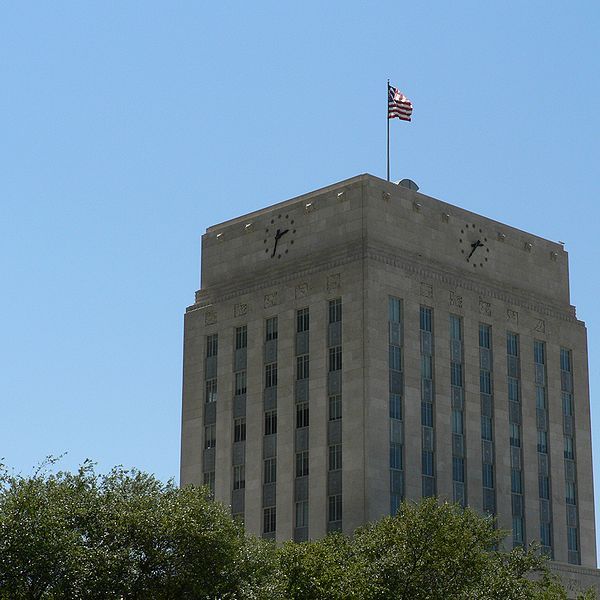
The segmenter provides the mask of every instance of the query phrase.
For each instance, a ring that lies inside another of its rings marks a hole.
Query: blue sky
[[[26,472],[46,455],[68,452],[62,463],[68,469],[90,456],[104,469],[116,464],[134,465],[165,478],[178,475],[183,312],[199,285],[199,238],[207,226],[363,172],[385,177],[385,87],[388,76],[414,102],[414,122],[392,124],[392,179],[411,177],[423,192],[553,240],[563,240],[570,254],[572,300],[589,331],[593,423],[600,421],[600,309],[598,305],[600,117],[599,112],[600,5],[595,2],[345,2],[40,2],[3,3],[0,9],[0,255],[2,282],[0,297],[0,454],[8,464]],[[597,478],[600,436],[594,438]]]

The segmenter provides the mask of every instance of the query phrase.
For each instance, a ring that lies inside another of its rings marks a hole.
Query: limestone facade
[[[586,331],[569,300],[568,257],[563,246],[378,178],[365,174],[209,228],[202,238],[201,289],[185,314],[181,484],[211,484],[216,498],[228,504],[250,532],[279,540],[317,538],[336,528],[351,533],[358,525],[390,513],[401,498],[415,499],[431,494],[496,514],[501,528],[514,530],[514,544],[540,541],[559,566],[595,579],[596,558]]]

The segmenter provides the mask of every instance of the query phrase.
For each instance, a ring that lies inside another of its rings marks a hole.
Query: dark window
[[[247,346],[247,326],[236,327],[235,338],[235,346],[236,350],[248,347]]]
[[[540,528],[540,537],[541,545],[549,547],[552,545],[551,526],[549,523],[541,523]]]
[[[545,346],[544,342],[538,341],[534,341],[534,362],[538,364],[545,364]]]
[[[432,309],[427,307],[420,307],[420,330],[425,331],[432,332]]]
[[[402,418],[402,407],[401,396],[398,394],[391,393],[389,397],[390,409],[390,418],[401,420]]]
[[[544,387],[542,386],[536,386],[536,407],[541,409],[545,409],[546,407],[546,391]]]
[[[234,442],[238,442],[246,440],[246,421],[245,417],[241,417],[243,418],[238,418],[234,420]]]
[[[298,380],[309,379],[309,355],[302,355],[297,357],[297,361],[296,378]]]
[[[207,449],[216,447],[216,427],[213,423],[212,425],[205,426],[205,431],[204,448]]]
[[[508,377],[508,399],[511,401],[518,402],[520,401],[519,386],[519,380],[512,377]]]
[[[276,458],[272,458],[264,460],[264,484],[276,483]]]
[[[274,340],[278,338],[278,317],[273,317],[266,320],[266,332],[265,337],[266,341]]]
[[[452,431],[453,433],[462,435],[464,431],[463,415],[462,411],[458,410],[452,410]]]
[[[464,478],[464,459],[462,458],[453,457],[453,481],[461,483],[464,483],[465,479]]]
[[[493,441],[493,422],[491,418],[483,415],[481,417],[481,431],[482,429],[481,435],[482,439],[489,441]]]
[[[486,324],[479,324],[479,346],[482,348],[491,349],[491,326]]]
[[[309,426],[309,403],[307,402],[296,404],[296,428],[303,428]]]
[[[239,466],[234,466],[234,474],[233,489],[236,490],[245,488],[245,468],[244,464]]]
[[[507,354],[511,356],[515,356],[515,357],[519,355],[519,351],[518,336],[517,334],[511,332],[507,332]]]
[[[461,363],[451,362],[451,384],[458,387],[462,387],[463,384],[462,365]]]
[[[303,501],[299,502],[296,502],[295,509],[295,527],[299,528],[302,527],[307,527],[309,522],[308,519],[308,512],[309,506],[308,501]]]
[[[510,445],[516,447],[521,447],[521,434],[520,425],[514,423],[510,423]]]
[[[524,526],[522,517],[513,517],[512,522],[513,520],[513,543],[518,545],[523,543],[524,539]]]
[[[329,471],[338,470],[342,468],[342,444],[337,444],[335,445],[330,445],[329,448],[329,462],[328,460]]]
[[[402,461],[402,445],[398,443],[390,443],[390,468],[395,469],[402,470],[403,466]]]
[[[573,416],[574,412],[573,405],[573,398],[571,394],[567,392],[562,392],[561,397],[562,395],[563,414],[566,416]]]
[[[203,477],[203,485],[208,486],[211,494],[212,495],[214,496],[215,486],[215,471],[212,471],[208,472],[204,472]]]
[[[491,371],[481,369],[480,372],[480,391],[486,394],[491,395],[492,391],[492,386]]]
[[[217,356],[218,350],[218,334],[215,334],[207,336],[206,341],[206,355],[208,359],[208,357]]]
[[[542,430],[538,430],[537,435],[537,450],[539,453],[546,454],[548,453],[548,447],[547,432]]]
[[[330,421],[342,419],[342,398],[340,394],[336,395],[329,396],[329,419]]]
[[[433,452],[429,451],[422,451],[422,475],[433,476],[434,472],[433,459]]]
[[[297,311],[297,333],[308,331],[309,329],[309,308],[304,308]]]
[[[402,371],[401,353],[401,349],[399,346],[391,345],[389,347],[389,369],[396,371]]]
[[[483,463],[482,476],[483,483],[483,487],[490,489],[494,488],[494,470],[492,464]]]
[[[309,472],[309,451],[304,451],[302,452],[296,452],[296,477],[301,477],[308,476]]]
[[[217,399],[217,378],[206,380],[205,387],[205,403],[215,402]]]
[[[263,533],[267,534],[270,533],[274,533],[276,530],[276,507],[270,507],[264,509],[263,529]]]
[[[543,499],[550,499],[550,488],[549,477],[545,476],[539,476],[539,497]]]
[[[328,521],[333,522],[342,521],[342,495],[340,494],[338,495],[333,495],[328,497]]]
[[[570,350],[561,347],[560,354],[560,366],[562,371],[571,372],[571,354]]]
[[[573,437],[569,436],[564,436],[564,459],[574,460],[574,452]]]
[[[522,494],[522,474],[520,470],[515,469],[511,469],[511,492],[517,494]]]
[[[577,529],[572,527],[567,527],[568,541],[568,550],[572,552],[578,552],[578,534]]]
[[[461,317],[454,315],[450,315],[450,336],[452,340],[462,340],[461,323]]]
[[[433,378],[433,359],[431,355],[421,354],[421,375],[423,379],[432,380]]]
[[[277,385],[277,363],[273,363],[265,365],[265,388],[276,387]]]
[[[433,427],[433,404],[428,402],[422,402],[421,406],[422,426]]]
[[[401,319],[401,300],[394,297],[389,297],[388,314],[388,318],[390,322],[400,323]]]
[[[265,435],[271,435],[277,433],[277,410],[265,411]]]
[[[337,298],[329,301],[329,323],[342,322],[342,303],[341,298]]]
[[[242,371],[235,372],[235,395],[241,395],[246,394],[246,370]]]
[[[576,487],[574,482],[569,482],[567,481],[565,485],[566,497],[566,504],[575,505],[576,503]]]
[[[342,366],[342,346],[337,346],[329,348],[329,371],[331,372],[341,370]]]

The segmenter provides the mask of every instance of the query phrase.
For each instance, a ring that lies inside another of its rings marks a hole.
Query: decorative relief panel
[[[546,333],[546,323],[544,319],[536,319],[535,325],[534,326],[533,331],[542,333]]]
[[[304,282],[297,285],[296,284],[295,291],[295,297],[298,298],[302,298],[307,296],[308,294],[308,283]]]
[[[480,297],[479,300],[479,309],[480,313],[485,315],[487,316],[491,316],[492,312],[491,308],[491,304],[489,302],[485,301]]]
[[[211,325],[216,323],[217,321],[217,314],[216,310],[210,308],[206,310],[205,315],[205,325]]]
[[[328,276],[327,281],[327,292],[333,292],[338,290],[341,284],[341,277],[340,273],[336,273]]]
[[[459,295],[458,295],[451,291],[449,294],[449,303],[451,306],[455,306],[459,308],[463,308],[463,297]]]
[[[420,284],[420,295],[427,298],[433,298],[433,286],[429,284],[422,282]]]
[[[248,312],[248,304],[246,303],[239,303],[234,305],[234,316],[236,317],[246,315]]]
[[[271,292],[273,293],[266,294],[264,297],[264,307],[267,308],[277,305],[279,303],[278,292]]]
[[[512,322],[516,324],[518,324],[518,312],[512,309],[506,309],[506,316],[507,320]]]

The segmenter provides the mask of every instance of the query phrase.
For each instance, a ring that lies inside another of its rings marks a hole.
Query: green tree
[[[104,476],[97,475],[92,464],[87,462],[74,474],[62,472],[53,474],[42,468],[30,477],[11,475],[5,469],[0,478],[0,597],[12,599],[97,598],[151,599],[236,598],[250,594],[264,583],[265,568],[251,576],[252,560],[262,552],[264,560],[269,550],[257,541],[252,551],[240,525],[233,521],[226,507],[209,499],[205,488],[187,487],[179,490],[171,481],[165,485],[149,474],[117,468]]]

